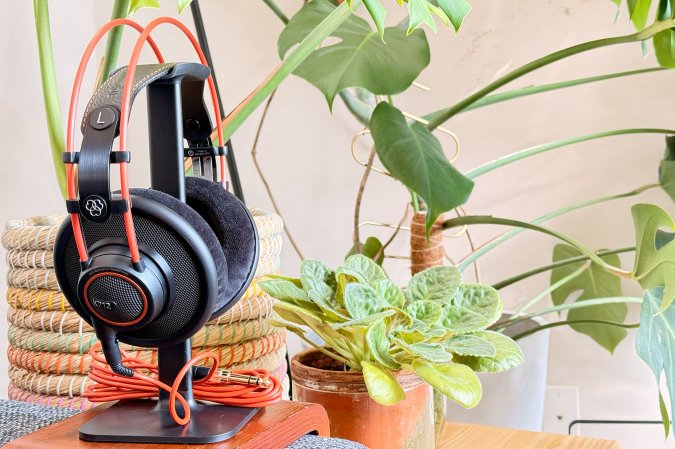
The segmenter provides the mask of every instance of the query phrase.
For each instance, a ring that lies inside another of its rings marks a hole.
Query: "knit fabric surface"
[[[67,418],[79,412],[79,411],[65,408],[47,407],[24,402],[0,400],[0,447],[15,439]],[[301,438],[289,446],[288,449],[368,449],[363,445],[345,440],[308,435]]]

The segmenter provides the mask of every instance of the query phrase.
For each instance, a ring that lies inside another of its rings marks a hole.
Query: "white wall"
[[[362,171],[349,156],[350,137],[361,128],[338,100],[331,115],[320,93],[301,79],[291,78],[279,89],[260,140],[259,157],[291,231],[295,232],[305,256],[336,265],[351,245],[353,202]],[[398,106],[419,115],[453,103],[501,74],[546,53],[584,41],[633,32],[623,16],[615,25],[613,4],[605,0],[521,1],[497,2],[473,0],[474,8],[458,37],[444,30],[431,37],[432,63],[419,80],[433,89],[429,94],[414,89],[396,99]],[[464,171],[504,154],[536,144],[602,130],[633,127],[674,127],[672,74],[660,72],[531,97],[461,115],[447,125],[461,137],[463,152],[456,165]],[[663,137],[642,135],[589,142],[530,159],[480,178],[467,208],[468,212],[526,219],[589,198],[626,191],[656,180],[657,165],[663,151]],[[0,180],[0,220],[64,210],[51,171],[43,112],[30,2],[0,1],[1,11],[0,125],[5,153]],[[566,329],[552,331],[549,385],[579,385],[582,418],[655,419],[659,417],[652,373],[635,355],[633,332],[611,357],[585,337]],[[260,1],[202,1],[226,109],[230,110],[278,64],[274,41],[282,26]],[[61,105],[65,107],[77,60],[89,36],[108,16],[112,1],[77,2],[51,1]],[[595,248],[628,246],[633,238],[628,200],[576,212],[550,223]],[[552,65],[513,84],[517,87],[656,65],[652,55],[642,58],[639,45],[625,45],[592,52]],[[553,240],[526,232],[481,259],[482,281],[489,283],[549,262]],[[404,189],[385,177],[372,176],[362,208],[362,219],[397,222],[407,200]],[[248,203],[263,208],[271,207],[249,155],[259,112],[233,138]],[[137,103],[130,147],[135,150],[132,177],[135,185],[147,186],[143,100]],[[595,427],[586,432],[623,438],[625,448],[658,447],[663,442],[658,428],[620,430]],[[546,275],[517,284],[503,292],[507,307],[514,307],[546,287]],[[172,59],[193,60],[188,47],[174,30],[159,28],[157,39]],[[283,256],[283,272],[295,273],[299,261],[287,243]],[[385,265],[398,281],[405,282],[407,265],[394,259]],[[664,193],[653,191],[643,195],[640,200],[665,204],[671,213],[674,209]],[[479,226],[472,232],[476,240],[484,241],[502,230]],[[449,244],[452,256],[459,257],[468,249],[461,238]],[[391,254],[406,255],[405,235],[392,246]],[[143,23],[158,15],[157,11],[144,11],[135,17]],[[288,13],[300,7],[298,0],[279,2]],[[0,395],[5,395],[6,378],[0,378]],[[175,15],[173,3],[162,12]],[[637,319],[637,310],[632,307],[630,321]],[[382,230],[363,229],[383,236]],[[449,152],[452,143],[443,140]]]

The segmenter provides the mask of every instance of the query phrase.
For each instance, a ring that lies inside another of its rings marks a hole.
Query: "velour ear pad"
[[[227,270],[227,262],[223,253],[221,245],[218,239],[208,223],[194,210],[190,208],[187,204],[176,198],[166,193],[150,189],[137,189],[130,189],[130,194],[148,199],[156,202],[172,210],[188,222],[197,232],[201,236],[213,258],[217,272],[218,278],[218,298],[216,302],[216,311],[218,307],[228,284]]]
[[[213,318],[225,312],[241,298],[250,284],[254,276],[258,261],[259,243],[257,230],[253,218],[244,204],[237,198],[217,183],[200,178],[192,177],[186,177],[186,201],[189,206],[203,217],[210,226],[219,241],[227,263],[227,283],[223,295],[219,298]]]

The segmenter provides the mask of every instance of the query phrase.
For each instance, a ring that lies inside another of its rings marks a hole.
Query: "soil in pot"
[[[368,396],[362,373],[346,370],[342,364],[326,356],[317,350],[311,349],[297,354],[291,362],[293,394],[295,400],[320,404],[326,409],[330,422],[331,436],[356,441],[372,449],[433,449],[435,443],[432,393],[430,388],[413,372],[401,371],[393,373],[406,394],[406,399],[394,405],[386,406],[377,403]]]

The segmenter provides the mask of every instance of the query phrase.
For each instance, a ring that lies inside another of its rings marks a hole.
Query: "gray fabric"
[[[0,400],[0,447],[13,440],[36,430],[67,418],[79,412],[80,411],[63,408],[40,406],[23,402]]]
[[[45,407],[23,402],[0,400],[0,447],[15,439],[78,413],[78,410],[53,407]],[[340,439],[325,438],[308,435],[299,439],[288,447],[288,449],[365,449],[364,445]]]

